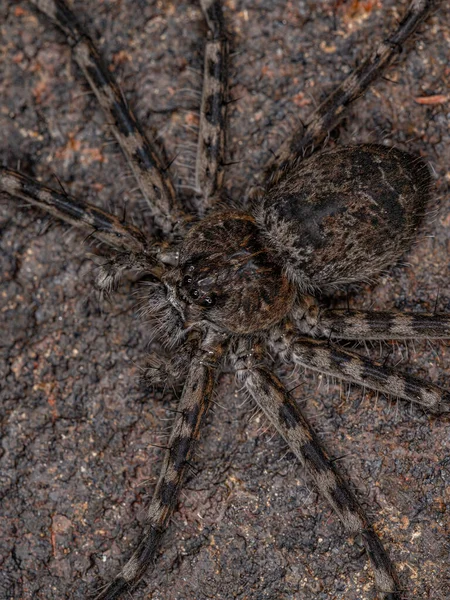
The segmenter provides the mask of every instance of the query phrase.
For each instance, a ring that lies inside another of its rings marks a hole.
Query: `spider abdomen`
[[[325,289],[336,285],[369,280],[381,270],[396,261],[406,249],[415,235],[429,197],[430,173],[423,160],[400,150],[376,145],[361,145],[322,152],[313,156],[298,167],[292,166],[277,182],[269,183],[267,193],[258,209],[257,220],[268,241],[282,261],[290,275],[303,290]]]

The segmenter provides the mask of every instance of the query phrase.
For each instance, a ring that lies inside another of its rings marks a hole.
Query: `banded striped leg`
[[[332,344],[307,338],[290,338],[287,335],[288,357],[296,364],[378,391],[390,396],[396,396],[419,405],[423,408],[434,413],[450,412],[450,392],[428,382],[400,372],[390,367],[378,365],[366,358]]]
[[[239,375],[244,381],[245,387],[297,457],[314,485],[331,506],[343,524],[347,532],[353,536],[360,535],[373,569],[376,587],[379,589],[381,600],[400,600],[399,583],[394,567],[383,547],[381,542],[360,505],[321,447],[319,440],[277,377],[267,369],[256,364],[253,356],[247,356],[244,363],[244,368]]]
[[[140,230],[134,226],[123,222],[117,217],[92,205],[68,195],[62,191],[57,191],[42,185],[36,181],[14,170],[0,167],[0,191],[4,191],[14,197],[22,199],[40,208],[71,225],[84,230],[93,238],[118,250],[131,253],[144,254],[150,249],[151,244]]]
[[[348,310],[326,310],[320,312],[317,325],[321,335],[334,338],[364,340],[401,340],[427,338],[432,339],[450,339],[450,313],[436,313],[432,314],[422,313],[402,313]]]
[[[201,422],[211,402],[216,371],[226,347],[224,342],[212,340],[200,350],[192,361],[179,405],[175,422],[169,441],[165,460],[153,498],[148,508],[144,532],[136,550],[116,578],[97,596],[95,600],[116,600],[126,593],[131,593],[140,581],[151,564],[169,520],[177,504],[187,466],[194,452],[195,444],[198,439]]]
[[[307,154],[311,154],[314,150],[332,129],[336,127],[344,115],[344,108],[365,92],[369,86],[384,70],[398,53],[404,43],[413,33],[421,22],[425,19],[436,4],[436,0],[412,0],[406,13],[394,33],[378,45],[375,51],[338,86],[309,117],[303,126],[298,129],[290,138],[286,140],[276,152],[276,156],[267,163],[266,170],[271,173],[284,167],[294,159]]]
[[[222,184],[225,146],[226,104],[228,69],[228,45],[221,6],[218,0],[201,0],[201,5],[209,30],[205,49],[203,83],[199,130],[196,165],[196,187],[201,194],[198,210],[201,215],[212,205],[214,196]]]
[[[45,14],[63,31],[72,50],[73,58],[82,71],[99,102],[118,142],[134,174],[143,195],[147,202],[156,223],[166,234],[170,234],[176,224],[183,216],[183,212],[175,193],[168,170],[164,168],[156,150],[146,137],[141,126],[133,112],[127,105],[121,91],[88,35],[84,32],[73,13],[63,0],[30,0],[34,5]]]

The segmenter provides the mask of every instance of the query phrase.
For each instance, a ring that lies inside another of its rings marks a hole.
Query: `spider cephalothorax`
[[[254,400],[302,464],[306,478],[328,502],[350,536],[359,536],[369,560],[381,600],[400,600],[403,590],[393,565],[368,517],[281,380],[266,366],[271,353],[301,369],[306,368],[412,402],[432,413],[450,412],[450,392],[346,349],[337,340],[376,340],[450,337],[450,316],[446,314],[409,314],[329,309],[316,298],[340,286],[369,280],[398,259],[412,242],[430,196],[430,173],[425,162],[397,149],[368,144],[313,153],[341,117],[345,106],[357,98],[392,59],[401,45],[434,7],[431,0],[413,0],[397,30],[349,76],[284,144],[264,170],[267,179],[250,192],[240,208],[225,207],[220,191],[224,167],[228,38],[219,0],[200,0],[208,28],[196,163],[195,216],[186,210],[157,147],[149,141],[91,41],[64,0],[32,0],[35,5],[58,25],[68,39],[74,58],[99,101],[147,201],[155,229],[163,239],[144,235],[138,228],[90,204],[44,186],[25,175],[8,168],[0,168],[0,190],[35,205],[90,234],[86,238],[108,246],[112,256],[100,259],[98,282],[101,291],[113,291],[126,271],[148,277],[142,292],[141,314],[151,322],[152,336],[159,338],[172,358],[152,357],[144,374],[154,382],[172,377],[183,389],[159,480],[147,511],[140,542],[120,573],[98,595],[98,600],[116,600],[132,593],[153,561],[161,538],[179,499],[185,473],[190,466],[203,418],[212,401],[215,381],[225,360],[237,373],[245,393]]]
[[[294,286],[290,283],[274,253],[266,247],[260,231],[251,215],[240,212],[220,211],[207,217],[191,228],[181,246],[179,264],[175,286],[185,305],[186,323],[194,323],[205,319],[232,333],[249,333],[265,329],[279,321],[288,313],[293,303],[295,292]]]

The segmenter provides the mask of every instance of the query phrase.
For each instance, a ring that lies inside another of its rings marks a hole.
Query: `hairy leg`
[[[337,126],[345,114],[345,107],[362,95],[373,81],[381,75],[383,71],[392,61],[408,38],[412,35],[419,25],[437,5],[437,0],[412,0],[406,13],[395,31],[376,48],[322,103],[308,118],[305,123],[286,140],[277,151],[273,159],[268,162],[265,169],[266,174],[279,178],[286,167],[293,161],[311,154],[319,145],[331,130]]]
[[[115,249],[131,253],[146,254],[152,244],[139,229],[132,225],[125,223],[115,216],[95,206],[68,195],[63,190],[57,191],[42,185],[36,181],[16,171],[0,167],[0,191],[4,191],[14,197],[22,199],[42,209],[69,224],[85,231],[94,239],[107,244]]]
[[[308,338],[299,338],[292,335],[285,338],[286,347],[285,354],[286,358],[296,364],[381,392],[389,396],[395,396],[416,404],[426,410],[436,413],[446,412],[450,411],[450,392],[423,380],[400,372],[397,369],[377,364],[359,354],[345,350],[333,344]]]
[[[225,146],[226,108],[226,102],[228,70],[228,45],[221,5],[217,0],[201,0],[201,4],[209,30],[205,48],[204,63],[203,83],[195,177],[196,185],[202,197],[198,201],[198,209],[201,216],[213,204],[214,198],[222,184]]]
[[[308,477],[321,494],[329,503],[350,535],[355,536],[359,535],[364,545],[374,573],[375,583],[379,591],[379,597],[383,600],[400,600],[399,582],[394,567],[381,542],[360,505],[322,448],[318,438],[303,416],[298,407],[277,377],[266,368],[258,364],[258,357],[250,353],[245,358],[236,360],[236,366],[239,370],[239,378],[243,380],[245,387],[297,457],[304,468]]]
[[[115,600],[130,593],[138,584],[151,564],[172,514],[177,505],[187,466],[194,452],[195,444],[199,438],[200,426],[212,399],[213,388],[217,373],[217,369],[223,356],[226,346],[223,340],[212,337],[204,342],[191,363],[169,442],[163,466],[153,498],[147,510],[145,528],[137,548],[118,576],[96,596],[96,600]]]
[[[437,339],[450,339],[450,313],[436,313],[432,314],[422,313],[404,313],[348,310],[323,310],[318,317],[317,328],[322,336],[343,339],[370,340],[401,340],[426,338]]]
[[[149,206],[156,223],[165,234],[170,234],[176,225],[183,217],[183,212],[174,190],[168,171],[162,164],[156,148],[150,143],[132,110],[127,106],[124,96],[88,35],[84,31],[71,10],[63,0],[30,0],[34,5],[45,14],[63,31],[72,50],[73,58],[80,68],[97,98],[117,140],[133,172],[143,195]]]

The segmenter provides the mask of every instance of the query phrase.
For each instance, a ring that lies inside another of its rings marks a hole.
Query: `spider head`
[[[227,211],[213,214],[193,226],[188,233],[181,247],[179,266],[166,283],[169,300],[183,309],[186,326],[206,320],[231,333],[246,334],[266,329],[279,321],[291,310],[296,292],[282,269],[262,242],[258,229],[252,216],[244,213]]]

